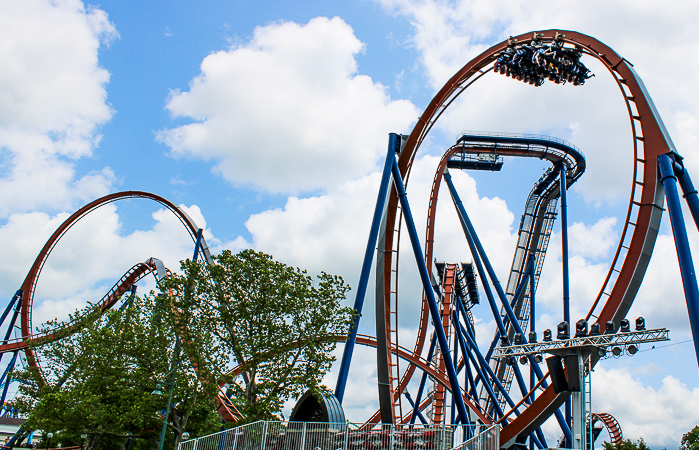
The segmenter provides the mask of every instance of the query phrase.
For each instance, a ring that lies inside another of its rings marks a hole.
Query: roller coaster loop
[[[32,308],[35,289],[43,267],[55,246],[69,229],[85,216],[100,207],[122,199],[141,198],[154,201],[162,205],[175,214],[195,241],[199,229],[193,220],[181,209],[161,196],[141,191],[127,191],[111,194],[96,200],[82,207],[63,222],[47,241],[33,264],[22,285],[8,305],[0,318],[0,323],[4,322],[10,312],[13,313],[4,339],[0,345],[0,359],[4,353],[13,352],[11,366],[15,362],[19,351],[24,351],[28,364],[38,370],[40,381],[44,379],[38,362],[30,343],[47,343],[79,330],[84,324],[79,320],[69,324],[66,329],[58,329],[39,334],[34,332],[32,324]],[[132,289],[136,282],[152,272],[158,281],[165,276],[167,271],[162,262],[154,257],[135,265],[125,273],[96,305],[103,311],[113,307],[123,294]],[[21,336],[17,338],[9,338],[19,315]],[[201,252],[207,261],[211,261],[210,251],[202,238]],[[8,384],[5,384],[2,399],[5,399]]]
[[[630,123],[634,160],[630,199],[620,238],[606,277],[584,320],[594,322],[595,330],[617,329],[631,307],[647,268],[657,236],[666,192],[693,332],[699,361],[699,294],[676,189],[672,189],[679,180],[695,221],[699,227],[699,200],[674,145],[644,85],[631,64],[597,39],[574,31],[544,30],[513,37],[488,49],[461,68],[432,99],[408,137],[390,134],[389,147],[355,300],[355,309],[361,313],[376,247],[376,332],[379,408],[368,423],[413,423],[419,411],[430,405],[433,421],[445,421],[446,391],[462,393],[452,396],[452,411],[459,411],[451,423],[487,422],[472,415],[477,412],[502,423],[501,448],[523,443],[528,438],[539,447],[547,446],[538,426],[555,414],[565,437],[564,446],[574,446],[568,405],[565,417],[559,408],[570,401],[571,391],[556,392],[549,386],[534,355],[522,356],[532,372],[528,387],[514,358],[491,359],[496,348],[512,344],[521,345],[536,340],[535,317],[535,292],[560,198],[559,214],[562,222],[562,259],[564,267],[563,317],[565,334],[570,328],[567,286],[567,255],[566,190],[585,170],[584,156],[576,147],[554,138],[492,133],[466,133],[444,155],[435,174],[428,212],[424,253],[419,244],[403,185],[407,184],[415,155],[438,119],[462,92],[493,70],[537,86],[545,79],[580,86],[591,75],[579,58],[585,55],[599,60],[615,80],[627,109]],[[499,282],[451,180],[448,169],[499,170],[503,156],[534,156],[551,161],[551,168],[537,181],[529,196],[522,219],[512,269],[505,288]],[[399,236],[403,226],[407,229],[423,284],[423,300],[417,336],[411,359],[397,353],[397,325]],[[433,250],[438,191],[443,179],[447,184],[473,258],[470,264],[442,264],[434,277]],[[490,348],[484,354],[477,348],[470,309],[478,300],[474,277],[479,277],[497,326]],[[360,319],[358,315],[345,346],[336,389],[338,399],[343,397]],[[436,384],[429,399],[421,400],[428,372],[418,361],[429,339],[428,366],[449,382]],[[402,399],[417,368],[424,372],[409,414],[403,414]],[[507,392],[515,379],[524,400],[515,405]],[[407,367],[400,371],[399,359],[407,360]],[[459,385],[458,373],[463,373],[465,387]],[[591,356],[590,367],[598,361],[598,356]],[[667,173],[659,176],[664,164]]]

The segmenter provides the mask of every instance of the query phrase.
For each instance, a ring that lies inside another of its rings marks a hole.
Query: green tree
[[[32,371],[26,370],[14,374],[14,378],[24,381],[14,402],[27,417],[26,428],[54,432],[53,444],[80,444],[82,433],[88,434],[87,449],[121,448],[129,439],[133,441],[133,448],[152,448],[157,441],[163,423],[159,413],[165,406],[166,398],[151,395],[157,384],[164,384],[169,378],[170,364],[178,350],[176,328],[179,318],[173,312],[170,302],[162,295],[131,299],[130,307],[103,313],[91,308],[86,313],[78,313],[68,322],[82,321],[86,324],[80,331],[36,348],[46,383]],[[178,366],[171,417],[174,435],[169,437],[170,445],[177,443],[190,417],[196,417],[195,427],[202,435],[218,429],[220,420],[214,410],[216,387],[201,380],[187,361],[183,359]],[[65,328],[67,324],[55,321],[45,324],[46,329]]]
[[[81,444],[80,434],[87,433],[87,449],[153,448],[159,437],[163,421],[159,413],[165,408],[173,374],[175,381],[173,401],[167,424],[167,447],[176,448],[185,430],[193,437],[214,432],[220,428],[221,420],[216,411],[216,398],[225,383],[235,403],[247,421],[279,417],[284,401],[298,396],[308,388],[319,389],[320,381],[334,360],[331,353],[339,336],[345,336],[353,317],[352,309],[339,306],[348,289],[341,278],[324,273],[314,279],[302,271],[272,260],[271,256],[248,250],[235,255],[225,251],[211,264],[182,261],[183,275],[173,275],[159,283],[160,294],[131,299],[128,307],[103,313],[92,307],[77,313],[67,322],[51,321],[44,326],[45,330],[64,329],[55,341],[34,348],[42,364],[43,376],[29,370],[19,371],[12,376],[24,382],[14,402],[27,417],[26,428],[55,433],[51,444]],[[81,330],[70,335],[68,324],[82,322]],[[151,395],[159,383],[165,396]],[[228,371],[237,367],[239,376]]]
[[[240,364],[239,376],[228,375],[224,377],[235,404],[247,421],[280,418],[283,402],[298,397],[307,389],[320,389],[319,383],[334,361],[332,354],[338,337],[346,334],[354,316],[353,309],[340,305],[349,288],[340,277],[323,272],[314,279],[304,271],[273,260],[270,255],[246,249],[235,255],[226,250],[214,258],[215,264],[187,261],[182,264],[183,275],[170,277],[163,285],[172,292],[178,311],[192,311],[198,308],[199,314],[187,314],[193,329],[208,329],[213,335],[212,351],[229,358],[229,368]]]
[[[629,439],[623,440],[615,445],[612,444],[606,441],[604,442],[603,447],[606,450],[651,450],[644,442],[643,438],[641,438],[637,441],[633,441]]]
[[[699,450],[699,426],[695,426],[692,430],[684,434],[681,441],[680,450]]]

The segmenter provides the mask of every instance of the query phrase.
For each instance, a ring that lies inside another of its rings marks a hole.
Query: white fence
[[[487,429],[475,426],[468,427],[434,426],[408,426],[396,427],[389,425],[377,425],[372,428],[362,428],[345,423],[281,422],[267,422],[261,421],[180,443],[179,450],[365,450],[448,450],[459,444],[458,448],[466,450],[498,450],[499,430],[498,425]],[[466,437],[477,436],[461,444],[464,433]],[[488,435],[481,438],[478,433]]]
[[[499,450],[500,430],[500,426],[498,425],[489,426],[481,425],[476,431],[474,437],[455,447],[453,450]]]

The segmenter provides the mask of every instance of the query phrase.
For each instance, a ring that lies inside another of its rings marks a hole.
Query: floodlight
[[[606,352],[607,353],[605,348],[598,348],[597,351],[597,355],[601,358],[606,356]]]
[[[522,345],[523,343],[523,335],[519,333],[516,333],[514,337],[514,345]]]
[[[537,341],[537,336],[536,332],[533,332],[533,331],[529,333],[529,343],[536,343]]]
[[[614,322],[610,320],[606,322],[605,330],[605,334],[611,334],[615,333],[616,329]]]
[[[543,360],[543,358],[541,354],[537,354],[533,356],[534,360],[534,362],[538,364],[542,362]]]
[[[583,319],[581,319],[576,322],[576,328],[575,337],[585,337],[588,333],[588,324],[587,320]]]
[[[567,322],[563,321],[563,322],[559,323],[557,327],[557,339],[560,340],[564,340],[569,339],[569,327]]]
[[[630,355],[633,355],[637,353],[638,352],[638,348],[636,345],[632,344],[628,346],[627,350]]]
[[[600,324],[598,323],[594,323],[590,326],[590,330],[589,335],[592,336],[598,336],[601,334],[600,331]]]
[[[629,332],[630,332],[630,323],[628,319],[623,319],[620,323],[620,332],[624,333]]]
[[[552,341],[552,333],[550,329],[546,329],[543,333],[543,338],[544,342],[548,342]]]
[[[521,363],[519,364],[526,365],[528,362],[528,357],[526,355],[522,355],[524,356],[521,356],[519,362]]]
[[[645,329],[645,319],[642,317],[638,317],[635,321],[635,327],[636,331],[644,331]]]
[[[616,346],[612,348],[612,352],[614,356],[620,356],[622,352],[622,350],[620,347]]]

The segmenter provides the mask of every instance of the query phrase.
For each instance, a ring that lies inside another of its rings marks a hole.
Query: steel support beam
[[[371,227],[362,268],[355,298],[354,309],[357,315],[350,329],[349,337],[344,348],[335,392],[335,396],[342,402],[356,339],[367,287],[375,248],[377,241],[380,223],[386,203],[391,174],[391,170],[395,156],[395,150],[398,140],[398,134],[390,133],[388,151],[385,163]]]
[[[463,424],[468,420],[468,416],[459,385],[456,371],[449,354],[449,346],[443,328],[439,325],[441,322],[441,316],[430,281],[415,225],[407,198],[407,195],[396,159],[394,157],[393,168],[393,172],[394,184],[396,188],[401,205],[402,211],[406,224],[423,287],[428,303],[439,345],[445,364],[452,391],[456,399],[456,404],[459,414],[460,420]]]
[[[666,153],[658,157],[660,177],[665,189],[668,210],[670,217],[680,270],[688,311],[698,365],[699,365],[699,289],[693,262],[676,183],[677,179],[674,174],[672,158]]]

